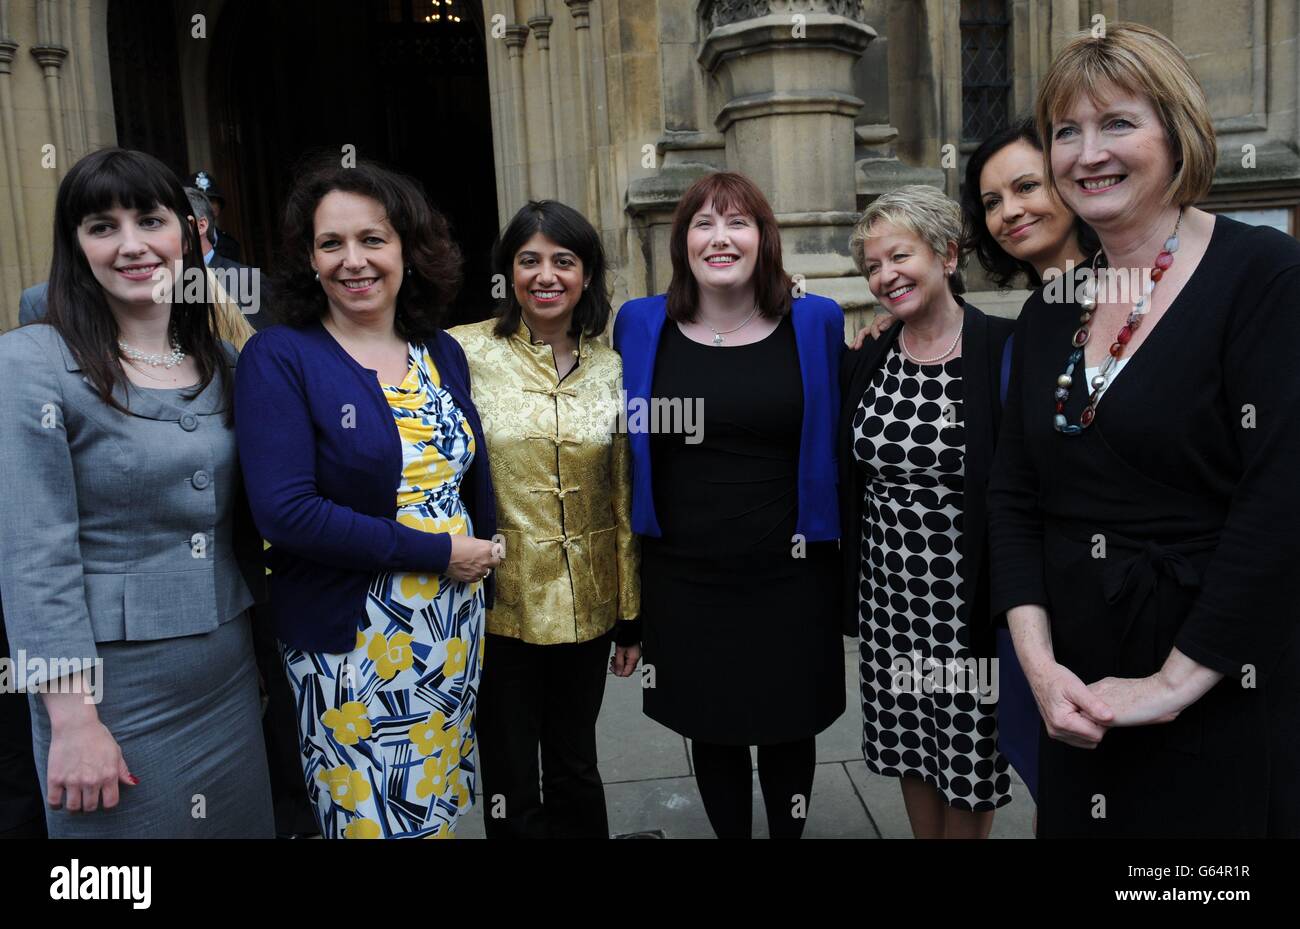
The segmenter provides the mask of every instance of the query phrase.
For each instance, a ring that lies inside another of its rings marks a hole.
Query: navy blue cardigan
[[[269,608],[277,637],[288,646],[309,651],[337,653],[352,652],[370,581],[377,572],[445,573],[451,553],[451,534],[423,532],[396,522],[396,492],[401,478],[402,454],[398,429],[375,372],[359,365],[317,321],[301,327],[271,326],[250,338],[237,361],[235,410],[238,451],[255,525],[270,545],[270,595]],[[473,432],[476,453],[459,489],[477,537],[490,539],[496,531],[496,508],[482,426],[471,399],[470,376],[463,350],[454,339],[440,331],[425,344],[443,382],[464,413]],[[489,575],[485,591],[489,607],[492,603],[495,577]]]
[[[809,294],[793,300],[791,311],[800,366],[804,406],[798,467],[796,531],[809,542],[838,540],[840,532],[837,492],[836,433],[840,402],[839,367],[845,348],[843,311],[830,298]],[[629,408],[628,421],[633,421],[632,402],[646,402],[650,395],[658,346],[667,315],[665,295],[630,300],[620,308],[615,321],[613,342],[622,357],[624,387]],[[655,514],[652,488],[649,434],[635,431],[628,437],[632,455],[632,528],[637,534],[660,537],[662,533]]]

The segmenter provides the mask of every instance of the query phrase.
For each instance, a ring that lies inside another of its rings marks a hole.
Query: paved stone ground
[[[688,740],[646,717],[641,711],[640,671],[626,679],[609,675],[598,730],[600,769],[605,782],[611,832],[618,835],[658,829],[667,838],[713,838],[691,768]],[[912,838],[897,780],[869,773],[861,753],[861,710],[855,699],[858,692],[857,645],[846,641],[845,670],[849,709],[817,741],[818,761],[805,838]],[[992,838],[1032,838],[1033,805],[1025,786],[1013,773],[1013,802],[996,812]],[[480,801],[461,824],[458,835],[464,838],[483,838],[483,805]],[[765,837],[768,832],[756,773],[752,784],[755,837]]]

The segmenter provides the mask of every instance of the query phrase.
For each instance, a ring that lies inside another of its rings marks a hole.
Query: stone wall
[[[848,260],[846,238],[855,213],[873,197],[902,183],[933,183],[955,196],[968,146],[962,146],[960,4],[947,0],[484,0],[498,205],[502,224],[529,198],[557,197],[584,211],[600,230],[614,266],[615,301],[664,289],[668,280],[667,227],[679,194],[702,174],[722,168],[745,169],[760,181],[779,213],[790,271],[804,275],[808,289],[834,296],[857,323],[873,302]],[[1189,56],[1211,99],[1221,146],[1220,172],[1208,204],[1226,209],[1300,198],[1300,123],[1297,114],[1299,0],[1010,0],[1012,111],[1026,113],[1054,51],[1097,16],[1142,21],[1168,34]],[[0,329],[15,324],[20,289],[47,277],[53,193],[62,174],[79,155],[115,140],[106,28],[109,0],[0,0]],[[185,135],[193,164],[210,161],[206,46],[181,37],[198,11],[214,26],[227,0],[176,0]],[[1008,297],[984,294],[978,273],[971,278],[972,300],[1003,307]]]
[[[70,165],[86,153],[115,141],[106,37],[107,0],[0,0],[0,329],[16,325],[20,290],[46,279],[51,249],[51,222],[57,185]]]

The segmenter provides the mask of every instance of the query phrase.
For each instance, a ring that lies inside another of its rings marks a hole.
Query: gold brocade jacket
[[[561,382],[549,346],[532,344],[524,324],[509,338],[494,336],[495,319],[448,330],[464,349],[471,373],[472,397],[484,429],[498,509],[498,529],[505,541],[506,559],[496,570],[496,603],[487,616],[488,631],[534,644],[578,643],[591,640],[609,631],[617,621],[636,619],[640,603],[639,548],[631,529],[630,455],[627,434],[618,428],[623,368],[617,352],[594,339],[580,338],[578,363]]]

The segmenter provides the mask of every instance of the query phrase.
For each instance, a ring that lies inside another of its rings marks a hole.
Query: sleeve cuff
[[[631,620],[619,620],[614,627],[614,639],[616,646],[627,647],[640,644],[642,640],[642,621],[639,617]]]
[[[1223,674],[1227,678],[1235,678],[1240,679],[1249,663],[1229,658],[1196,642],[1186,632],[1182,632],[1175,638],[1174,647],[1197,663]],[[1262,684],[1267,679],[1269,669],[1254,665],[1256,684]]]

